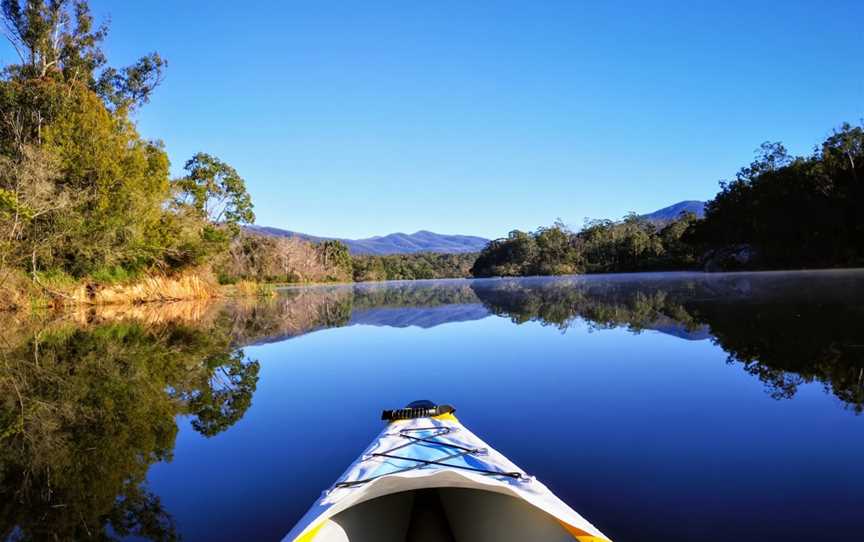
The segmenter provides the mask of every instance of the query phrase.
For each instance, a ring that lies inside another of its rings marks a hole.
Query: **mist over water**
[[[383,283],[289,288],[273,299],[96,310],[35,320],[3,322],[0,373],[0,538],[56,537],[63,539],[105,535],[121,538],[219,540],[280,539],[380,430],[379,411],[423,398],[455,404],[459,418],[477,434],[545,484],[614,540],[853,539],[860,533],[860,503],[864,501],[864,415],[864,271],[716,274],[688,273]]]

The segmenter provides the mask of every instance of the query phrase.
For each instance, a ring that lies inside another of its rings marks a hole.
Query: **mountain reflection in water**
[[[172,458],[180,416],[188,417],[194,430],[207,437],[219,435],[242,418],[254,399],[261,364],[244,353],[244,347],[282,341],[323,329],[348,326],[433,327],[496,317],[509,318],[515,325],[533,321],[565,332],[573,326],[585,324],[595,330],[622,328],[634,333],[657,332],[686,340],[711,340],[728,354],[728,362],[762,381],[772,398],[792,398],[803,383],[818,382],[854,414],[861,414],[864,399],[864,272],[841,271],[814,273],[620,275],[612,276],[445,281],[290,288],[271,299],[90,309],[26,320],[0,314],[0,539],[176,539],[179,533],[170,513],[145,484],[150,465]]]

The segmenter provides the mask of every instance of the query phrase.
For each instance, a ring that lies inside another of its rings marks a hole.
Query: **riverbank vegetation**
[[[695,214],[687,214],[661,227],[633,213],[620,221],[602,220],[589,221],[582,230],[575,232],[559,221],[549,227],[540,228],[534,232],[514,231],[506,238],[493,241],[481,252],[470,271],[476,277],[501,276],[556,275],[570,274],[682,269],[694,266],[697,260],[694,249],[684,241],[683,236],[696,220]]]
[[[149,100],[163,79],[167,63],[158,53],[147,54],[128,67],[111,67],[103,49],[109,27],[97,23],[85,0],[30,1],[2,0],[0,13],[9,41],[18,55],[18,62],[5,66],[0,77],[0,286],[1,309],[27,309],[39,306],[75,304],[134,303],[217,296],[217,282],[351,280],[352,268],[345,246],[333,241],[320,244],[269,240],[241,235],[241,226],[254,221],[253,205],[242,177],[232,166],[210,154],[199,152],[186,161],[182,177],[171,178],[169,158],[161,141],[143,139],[136,130],[135,115]],[[246,287],[234,291],[260,291]]]
[[[361,255],[352,257],[352,276],[354,281],[412,280],[429,279],[460,278],[470,277],[470,269],[477,257],[476,253],[443,254],[439,253],[414,253],[412,254],[398,254],[378,256],[368,255]]]
[[[734,179],[720,182],[721,191],[706,206],[704,220],[687,213],[672,222],[658,225],[632,213],[617,223],[608,220],[590,221],[576,233],[559,222],[532,232],[513,231],[505,238],[493,241],[481,252],[471,270],[473,276],[512,276],[698,269],[715,270],[851,267],[864,265],[864,215],[860,211],[864,198],[864,128],[845,124],[825,139],[808,157],[793,157],[778,143],[764,143],[757,152],[757,159],[740,170]]]
[[[134,115],[145,104],[163,79],[166,63],[156,52],[144,56],[129,67],[110,67],[102,46],[109,30],[97,24],[85,1],[31,1],[4,0],[0,5],[7,36],[18,55],[18,63],[5,66],[0,81],[0,276],[3,288],[19,291],[17,303],[35,302],[34,294],[64,302],[97,301],[102,285],[126,284],[130,293],[128,301],[140,301],[150,286],[157,286],[156,298],[197,296],[208,291],[189,276],[226,248],[242,224],[255,220],[243,180],[231,166],[206,153],[198,153],[185,163],[185,175],[178,179],[170,178],[168,157],[162,142],[143,139],[136,130]],[[23,290],[20,285],[24,273],[30,278],[31,286]],[[112,297],[121,298],[124,288],[116,287]]]
[[[217,258],[214,269],[221,284],[233,284],[239,281],[250,281],[268,283],[350,282],[352,278],[352,260],[345,245],[338,241],[326,241],[319,243],[312,243],[296,237],[291,238],[270,236],[254,233],[244,232],[231,243],[226,251]]]
[[[696,246],[707,251],[718,251],[731,246],[745,246],[753,250],[753,265],[763,268],[852,267],[864,265],[864,214],[860,211],[864,200],[864,127],[845,124],[831,133],[809,156],[793,156],[779,143],[762,144],[757,160],[740,170],[734,179],[722,182],[719,194],[707,204],[705,220],[693,225],[690,241]]]

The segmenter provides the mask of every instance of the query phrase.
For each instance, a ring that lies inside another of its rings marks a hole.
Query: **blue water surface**
[[[235,425],[210,439],[201,435],[182,417],[172,459],[152,466],[148,476],[149,489],[159,496],[185,540],[279,540],[381,429],[380,411],[423,398],[453,404],[462,423],[534,476],[615,541],[859,540],[864,489],[864,425],[861,373],[864,363],[863,272],[826,272],[790,274],[670,275],[405,283],[289,290],[280,294],[272,319],[283,319],[282,331],[248,339],[243,353],[262,364],[251,407]],[[307,317],[310,313],[340,316]]]

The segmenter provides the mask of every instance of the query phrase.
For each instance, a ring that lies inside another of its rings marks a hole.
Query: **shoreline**
[[[863,267],[838,267],[834,268],[746,270],[711,272],[699,270],[637,271],[632,272],[478,277],[459,277],[346,282],[266,282],[240,281],[234,284],[219,284],[206,273],[188,273],[177,277],[147,276],[137,281],[120,284],[102,284],[84,281],[70,284],[46,286],[21,273],[6,273],[5,284],[0,284],[0,313],[15,313],[22,314],[92,307],[114,307],[168,304],[180,302],[238,298],[263,298],[277,296],[279,291],[316,288],[415,283],[419,284],[445,281],[506,280],[573,278],[594,279],[606,277],[619,280],[631,277],[659,278],[670,275],[688,275],[708,278],[735,275],[754,275],[863,272]]]

